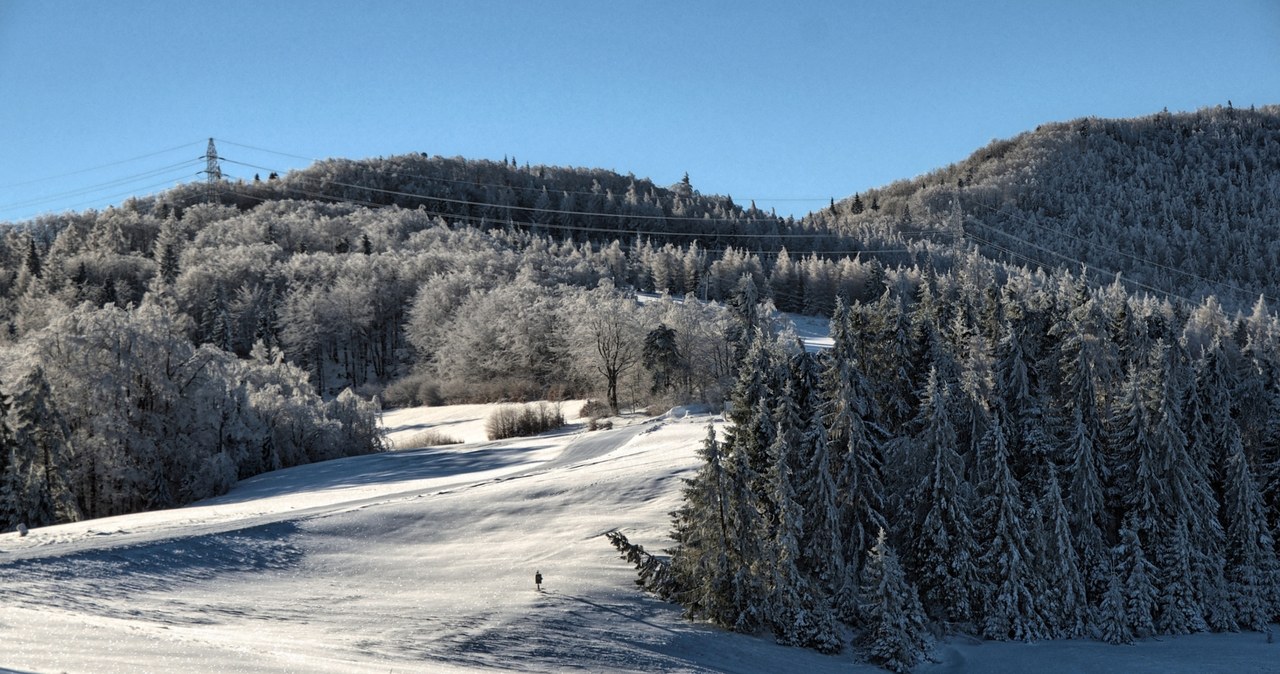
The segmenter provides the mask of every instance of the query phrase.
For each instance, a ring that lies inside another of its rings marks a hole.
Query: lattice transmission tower
[[[220,204],[220,195],[219,184],[222,179],[222,175],[214,139],[210,137],[205,157],[206,161],[206,168],[204,172],[206,174],[207,194],[207,202],[212,202],[216,201]]]

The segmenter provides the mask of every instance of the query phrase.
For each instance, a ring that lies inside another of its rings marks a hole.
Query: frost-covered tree
[[[950,417],[947,387],[940,382],[935,369],[930,374],[921,397],[921,411],[916,423],[919,429],[914,441],[916,454],[925,466],[925,476],[916,489],[917,513],[911,535],[913,546],[910,570],[921,588],[925,608],[933,618],[959,624],[968,623],[974,616],[972,601],[978,578],[974,555],[975,543],[969,512],[970,488],[964,476],[963,461],[957,452],[955,431]]]
[[[566,309],[582,317],[574,323],[576,330],[572,339],[574,359],[603,379],[606,390],[606,399],[613,414],[620,412],[619,389],[623,376],[640,362],[645,327],[640,323],[634,300],[615,288],[611,283],[606,283],[583,295],[578,302]]]
[[[673,515],[673,538],[677,544],[672,553],[671,565],[678,593],[676,597],[686,608],[686,615],[726,625],[732,600],[730,588],[732,578],[729,531],[729,498],[730,480],[714,427],[709,425],[707,436],[698,453],[702,463],[697,473],[686,481],[683,504]]]
[[[1273,603],[1280,578],[1274,541],[1266,520],[1265,507],[1242,446],[1238,432],[1229,438],[1229,451],[1226,463],[1223,516],[1226,526],[1226,576],[1236,619],[1241,626],[1256,630],[1265,629],[1276,609]]]
[[[1203,611],[1195,594],[1192,572],[1192,551],[1186,519],[1179,518],[1167,526],[1170,532],[1162,542],[1159,569],[1156,630],[1165,634],[1182,634],[1204,630],[1206,626],[1203,617]]]
[[[1082,566],[1070,525],[1070,513],[1064,501],[1056,474],[1050,473],[1044,500],[1046,544],[1043,557],[1035,561],[1040,570],[1037,588],[1039,611],[1046,624],[1048,634],[1055,637],[1078,637],[1084,635],[1088,621],[1089,606]],[[1086,558],[1085,563],[1101,567],[1096,558]],[[1105,554],[1105,550],[1099,549],[1099,553]]]
[[[795,390],[796,378],[787,381],[777,399],[775,417],[776,435],[770,450],[772,462],[768,476],[771,489],[771,501],[776,511],[773,519],[771,536],[764,542],[763,565],[767,570],[767,590],[770,602],[767,620],[781,644],[812,647],[823,652],[837,652],[840,647],[832,613],[824,598],[816,592],[809,576],[802,572],[799,563],[801,557],[800,542],[804,537],[804,511],[796,497],[796,485],[792,466],[796,459],[793,455],[803,443],[805,421],[797,403],[800,392]]]
[[[1134,635],[1145,638],[1154,634],[1156,629],[1154,613],[1157,605],[1157,589],[1155,585],[1155,566],[1148,561],[1137,530],[1127,519],[1120,532],[1120,543],[1115,552],[1118,562],[1117,572],[1123,579],[1126,624]]]
[[[826,363],[822,378],[825,397],[825,426],[836,468],[834,476],[842,537],[840,548],[844,555],[840,563],[845,575],[841,587],[836,588],[837,602],[846,618],[853,619],[855,604],[851,601],[859,584],[859,574],[876,535],[888,526],[884,516],[885,502],[882,468],[883,460],[879,437],[880,429],[875,425],[876,409],[870,388],[849,348],[836,348]],[[838,308],[833,325],[843,316]],[[836,332],[844,343],[847,333]]]
[[[1107,588],[1093,619],[1098,638],[1111,644],[1127,644],[1133,642],[1133,631],[1129,621],[1123,581],[1114,572],[1108,576]]]
[[[13,382],[7,418],[4,423],[10,429],[5,438],[11,450],[10,496],[11,520],[33,527],[77,520],[81,517],[66,473],[72,462],[71,449],[68,444],[69,431],[65,420],[53,405],[52,394],[40,365],[35,363]]]
[[[987,436],[989,465],[986,471],[989,486],[980,506],[987,524],[983,528],[989,535],[981,544],[982,553],[978,560],[982,583],[979,587],[984,599],[981,614],[983,618],[982,632],[987,638],[998,639],[1033,640],[1044,636],[1045,630],[1041,610],[1033,593],[1037,586],[1035,561],[1028,545],[1028,530],[1023,521],[1025,510],[1018,484],[1011,472],[1003,429],[997,416],[991,422]]]
[[[915,588],[906,578],[895,553],[881,531],[868,559],[862,587],[862,611],[869,619],[857,640],[857,646],[869,661],[894,672],[908,672],[927,655],[926,619]]]

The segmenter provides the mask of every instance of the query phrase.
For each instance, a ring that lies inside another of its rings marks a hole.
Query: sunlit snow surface
[[[669,519],[711,417],[679,414],[591,434],[576,427],[540,438],[401,451],[298,467],[248,479],[227,495],[181,509],[32,530],[30,536],[0,535],[0,669],[42,672],[412,672],[490,671],[753,672],[880,672],[854,662],[850,653],[829,657],[683,621],[678,608],[641,594],[633,583],[634,573],[600,534],[615,527],[653,550],[664,547]],[[942,643],[922,672],[1280,672],[1280,649],[1255,633],[1169,638],[1120,648],[1087,641],[1010,644]],[[425,408],[386,414],[387,430],[403,434],[445,424],[472,441],[485,409]],[[544,575],[544,592],[534,591],[533,573]]]

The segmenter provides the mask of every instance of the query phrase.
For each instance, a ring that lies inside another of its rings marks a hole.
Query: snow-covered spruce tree
[[[1192,560],[1193,575],[1197,579],[1196,588],[1208,627],[1215,631],[1232,631],[1239,628],[1240,619],[1227,571],[1229,551],[1225,526],[1231,519],[1224,511],[1230,483],[1228,463],[1233,447],[1241,442],[1241,433],[1233,412],[1231,390],[1235,385],[1226,368],[1227,354],[1219,332],[1215,332],[1194,367],[1194,384],[1189,386],[1186,407],[1188,453],[1214,500],[1210,503],[1196,503],[1195,513],[1203,515],[1191,533],[1195,544]],[[1225,317],[1217,316],[1216,305],[1209,301],[1201,313],[1225,321]]]
[[[900,305],[900,299],[887,290],[871,310],[885,322],[885,330],[877,336],[875,366],[885,375],[872,381],[884,428],[899,428],[911,418],[915,405],[916,386],[912,380],[915,365],[911,359],[910,316]]]
[[[1054,333],[1059,339],[1059,368],[1063,385],[1061,393],[1062,405],[1069,411],[1062,416],[1066,423],[1062,434],[1065,444],[1060,452],[1065,470],[1066,503],[1074,542],[1091,605],[1098,603],[1109,584],[1106,564],[1091,563],[1105,557],[1109,550],[1103,531],[1114,531],[1106,508],[1104,487],[1107,479],[1107,466],[1101,453],[1105,451],[1105,430],[1099,413],[1095,363],[1104,349],[1099,343],[1107,332],[1098,329],[1093,301],[1086,296],[1083,275],[1072,292],[1072,307],[1065,319],[1055,327]]]
[[[1128,644],[1133,642],[1133,634],[1128,617],[1123,582],[1117,574],[1113,572],[1108,575],[1107,589],[1093,618],[1094,628],[1097,638],[1112,644]],[[1107,564],[1109,568],[1113,565]]]
[[[1157,604],[1157,590],[1154,583],[1155,567],[1147,559],[1137,530],[1128,517],[1120,530],[1121,541],[1115,552],[1118,562],[1117,573],[1123,577],[1126,623],[1133,634],[1141,638],[1152,636],[1155,632],[1154,612]]]
[[[770,452],[773,462],[768,473],[776,514],[762,544],[764,573],[767,579],[766,589],[769,599],[767,620],[780,644],[806,646],[827,653],[837,652],[841,645],[836,631],[834,618],[824,596],[817,593],[808,576],[802,572],[798,564],[800,553],[799,541],[804,537],[804,512],[796,497],[795,475],[792,468],[793,456],[803,441],[805,421],[797,402],[796,378],[788,378],[777,398],[775,412],[776,436]]]
[[[845,585],[848,575],[840,503],[841,495],[838,490],[834,473],[836,464],[828,434],[822,418],[826,405],[820,401],[821,391],[814,391],[809,409],[803,411],[806,424],[803,447],[810,453],[798,462],[797,474],[799,478],[796,497],[803,511],[805,526],[801,536],[799,566],[813,581],[816,587],[826,596],[838,599],[837,590]],[[857,599],[855,591],[849,599]]]
[[[1108,566],[1095,561],[1106,558],[1109,548],[1104,539],[1102,522],[1106,519],[1101,462],[1097,455],[1094,433],[1085,425],[1079,408],[1073,410],[1073,425],[1069,435],[1069,444],[1066,454],[1070,462],[1066,469],[1069,476],[1068,515],[1071,525],[1071,536],[1077,552],[1076,558],[1082,561],[1081,570],[1091,604],[1099,601],[1109,582]]]
[[[992,464],[984,472],[989,476],[988,489],[982,499],[980,510],[986,517],[984,529],[988,535],[981,543],[982,554],[978,561],[983,600],[982,615],[982,634],[988,638],[1002,640],[1033,640],[1044,636],[1045,629],[1033,590],[1036,584],[1033,576],[1037,567],[1027,544],[1028,532],[1022,518],[1025,511],[1018,484],[1010,470],[1004,434],[998,415],[993,415],[987,435],[990,451],[986,453]]]
[[[756,326],[738,370],[737,382],[731,394],[726,416],[730,423],[727,432],[727,444],[731,453],[740,453],[750,475],[745,486],[761,497],[767,497],[768,488],[766,475],[771,461],[768,449],[773,442],[775,431],[772,416],[773,393],[779,388],[779,362],[781,358],[771,335],[766,335],[760,327]]]
[[[1016,479],[1038,491],[1044,481],[1053,450],[1051,440],[1046,428],[1046,415],[1035,371],[1035,363],[1026,356],[1024,343],[1028,331],[1008,322],[997,349],[998,357],[996,368],[998,373],[997,390],[1003,409],[1008,411],[1009,444],[1011,468]]]
[[[845,576],[834,589],[837,607],[844,620],[857,621],[855,597],[865,557],[879,531],[887,529],[884,513],[884,488],[881,475],[882,455],[878,436],[882,432],[874,426],[875,402],[866,379],[860,370],[847,341],[848,332],[838,332],[843,345],[835,348],[826,363],[822,378],[826,400],[825,413],[826,431],[837,467],[835,482],[837,490],[843,559],[839,561]],[[842,318],[843,303],[838,306],[833,325]]]
[[[856,642],[861,653],[871,662],[894,672],[908,672],[927,655],[926,620],[916,589],[906,578],[895,554],[882,531],[870,553],[864,575],[861,596],[861,612],[867,616],[866,623]]]
[[[1127,377],[1114,404],[1108,441],[1108,455],[1115,463],[1111,471],[1111,491],[1108,506],[1113,512],[1125,512],[1129,527],[1145,536],[1157,531],[1160,522],[1163,493],[1158,464],[1159,449],[1150,437],[1151,417],[1147,402],[1150,378],[1145,370],[1130,362]]]
[[[1194,592],[1191,560],[1192,552],[1187,523],[1185,517],[1178,517],[1173,523],[1164,523],[1169,533],[1162,539],[1159,552],[1157,609],[1156,629],[1163,634],[1183,634],[1206,629],[1202,612]]]
[[[728,416],[731,423],[727,431],[724,463],[728,477],[727,506],[728,537],[731,578],[729,615],[721,616],[723,624],[737,631],[752,632],[765,624],[769,598],[764,576],[766,560],[762,537],[776,517],[776,506],[773,502],[768,476],[772,460],[770,449],[777,435],[772,416],[775,361],[771,348],[772,341],[758,333],[749,346],[746,358],[740,367],[738,385],[734,391]]]
[[[963,462],[956,449],[956,434],[950,418],[948,387],[940,381],[936,370],[931,370],[921,397],[921,407],[915,426],[920,429],[914,439],[914,450],[928,473],[916,488],[914,502],[918,505],[910,538],[913,542],[910,571],[920,586],[926,611],[936,620],[959,624],[969,623],[974,617],[972,602],[973,593],[978,588],[973,529],[969,515],[970,487],[964,477]]]
[[[1042,500],[1047,524],[1045,555],[1038,561],[1040,585],[1039,610],[1046,624],[1047,634],[1052,637],[1079,637],[1085,635],[1088,622],[1089,606],[1085,584],[1070,525],[1070,514],[1064,502],[1057,477],[1051,471],[1046,492]]]
[[[732,572],[732,602],[728,625],[736,631],[752,632],[764,625],[769,602],[766,574],[768,569],[765,544],[769,523],[776,514],[776,505],[772,501],[772,494],[766,490],[768,485],[767,475],[755,471],[751,464],[751,456],[739,446],[731,444],[727,464],[730,480],[729,503],[729,523]],[[767,417],[766,402],[759,403],[758,415]],[[771,431],[768,420],[761,425]]]
[[[1235,618],[1242,627],[1255,630],[1265,629],[1277,610],[1272,602],[1277,595],[1280,578],[1274,542],[1266,521],[1265,507],[1242,446],[1240,437],[1237,432],[1229,440],[1229,451],[1226,463],[1223,516],[1226,523],[1227,578],[1231,600],[1235,609]]]
[[[724,457],[713,426],[709,425],[707,436],[698,453],[702,463],[697,473],[686,481],[682,506],[673,513],[672,537],[676,544],[671,553],[671,566],[676,600],[684,606],[687,618],[704,619],[723,625],[731,610],[731,580],[728,504],[729,477],[724,464]]]
[[[1218,516],[1218,502],[1200,465],[1193,461],[1183,429],[1182,404],[1187,373],[1180,348],[1166,345],[1158,339],[1151,356],[1160,360],[1152,366],[1160,372],[1158,395],[1151,437],[1157,452],[1158,468],[1165,495],[1162,499],[1163,515],[1156,549],[1158,553],[1160,600],[1158,627],[1163,633],[1182,633],[1206,630],[1204,602],[1206,598],[1216,603],[1223,597],[1221,552],[1216,543],[1222,535]]]

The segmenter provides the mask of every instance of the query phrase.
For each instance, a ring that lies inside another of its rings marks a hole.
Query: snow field
[[[682,620],[679,608],[643,595],[633,583],[634,573],[601,535],[614,527],[655,552],[668,545],[669,512],[679,504],[683,478],[691,474],[710,416],[681,414],[597,433],[564,432],[533,438],[356,457],[284,470],[246,480],[227,495],[188,508],[38,529],[25,538],[0,536],[5,599],[0,605],[0,669],[42,672],[568,672],[879,672],[845,654],[830,657]],[[1280,672],[1280,651],[1256,633],[1178,637],[1118,648],[1091,641],[980,643],[959,639],[943,644],[919,672]],[[387,413],[387,428],[460,420],[478,412],[431,408]],[[544,593],[533,590],[534,571],[544,574]]]

